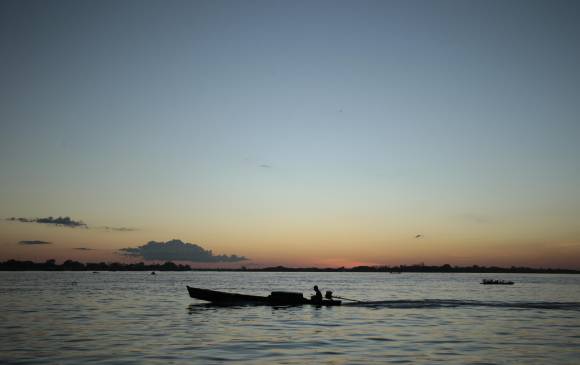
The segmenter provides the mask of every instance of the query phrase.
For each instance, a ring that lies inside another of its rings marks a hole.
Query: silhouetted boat
[[[513,285],[514,283],[513,281],[495,280],[487,279],[483,279],[481,283],[483,285]]]
[[[208,301],[220,305],[239,305],[243,304],[264,305],[304,305],[333,306],[342,304],[340,300],[328,299],[324,299],[321,301],[315,301],[305,298],[302,293],[274,291],[268,296],[258,296],[224,292],[206,289],[196,288],[187,286],[190,297],[200,300]]]

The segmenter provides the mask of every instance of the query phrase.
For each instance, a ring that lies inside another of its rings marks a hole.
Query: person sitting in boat
[[[322,302],[323,298],[322,294],[317,285],[315,285],[313,289],[315,291],[315,295],[311,296],[311,301],[314,302]]]

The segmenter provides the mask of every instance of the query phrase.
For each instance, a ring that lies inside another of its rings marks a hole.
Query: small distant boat
[[[152,271],[154,272],[151,272],[151,275],[156,275],[156,272]]]
[[[315,301],[305,298],[302,293],[277,291],[271,292],[270,296],[260,296],[232,293],[218,291],[187,286],[190,297],[200,300],[208,301],[215,304],[222,305],[241,305],[245,304],[256,305],[270,305],[274,306],[281,305],[305,305],[332,306],[341,305],[342,301],[333,299],[324,299],[320,301]]]
[[[483,285],[514,285],[514,282],[512,281],[499,280],[483,279],[481,283]]]

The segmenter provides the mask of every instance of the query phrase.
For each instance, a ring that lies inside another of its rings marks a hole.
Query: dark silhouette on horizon
[[[501,280],[487,279],[483,279],[481,283],[483,285],[514,285],[514,282],[512,281]]]
[[[209,271],[276,272],[377,272],[395,274],[408,272],[443,273],[543,273],[566,274],[580,274],[580,270],[555,268],[505,267],[490,266],[490,267],[476,265],[468,266],[453,266],[446,264],[439,266],[430,266],[422,264],[391,266],[358,266],[350,268],[341,267],[337,268],[327,268],[307,267],[303,268],[279,266],[260,268],[248,268],[244,266],[237,268],[196,268],[183,264],[176,264],[170,261],[159,264],[147,264],[143,262],[133,263],[104,262],[94,263],[84,263],[71,260],[67,260],[58,265],[54,259],[43,262],[21,261],[11,259],[0,263],[0,271],[79,271]]]

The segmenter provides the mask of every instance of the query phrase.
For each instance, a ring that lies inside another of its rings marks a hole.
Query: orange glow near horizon
[[[336,235],[329,229],[301,233],[295,232],[289,236],[285,232],[279,237],[272,228],[270,233],[257,235],[251,232],[227,233],[202,232],[200,241],[183,238],[184,242],[196,243],[206,250],[212,250],[214,254],[238,255],[248,257],[249,261],[225,263],[221,262],[202,263],[182,261],[190,266],[202,268],[221,267],[227,268],[280,266],[295,267],[316,267],[391,266],[420,264],[435,265],[447,264],[461,266],[514,266],[579,268],[580,243],[572,239],[549,242],[528,243],[523,239],[492,243],[483,234],[477,237],[477,232],[471,231],[471,241],[466,234],[448,235],[434,233],[416,238],[413,234],[397,231],[391,233],[378,231],[368,234],[361,230],[347,230],[343,226]],[[183,230],[177,234],[170,234],[163,230],[140,230],[129,232],[112,232],[95,229],[79,229],[48,227],[41,225],[0,222],[1,229],[0,260],[4,261],[10,259],[40,261],[54,259],[60,262],[70,259],[83,262],[132,262],[145,261],[141,258],[124,256],[117,251],[123,248],[141,246],[152,240],[163,242],[175,237],[192,237],[197,235]],[[52,243],[44,245],[24,245],[17,243],[24,238],[29,239],[41,238]]]
[[[568,268],[579,269],[577,258],[580,253],[579,245],[563,246],[560,250],[540,249],[532,254],[517,255],[511,250],[504,248],[504,252],[493,252],[489,250],[473,252],[467,256],[429,253],[415,256],[411,253],[401,254],[395,257],[385,254],[381,256],[362,253],[354,258],[347,257],[326,257],[320,252],[307,255],[289,255],[284,257],[277,254],[269,256],[266,252],[257,257],[249,256],[251,260],[228,263],[218,262],[204,263],[173,260],[171,261],[189,265],[195,268],[238,268],[244,266],[251,268],[269,267],[273,266],[335,268],[343,267],[350,268],[356,266],[379,266],[384,265],[391,266],[420,264],[433,265],[449,264],[455,266],[470,266],[472,265],[509,267],[514,266]],[[45,247],[13,247],[8,251],[5,244],[0,251],[0,260],[5,261],[11,259],[42,262],[52,258],[61,263],[70,259],[82,262],[137,262],[146,261],[139,257],[130,257],[119,254],[117,250],[109,249],[77,250],[73,248],[49,247],[53,245],[42,245]],[[153,263],[163,262],[161,260],[147,261]]]

